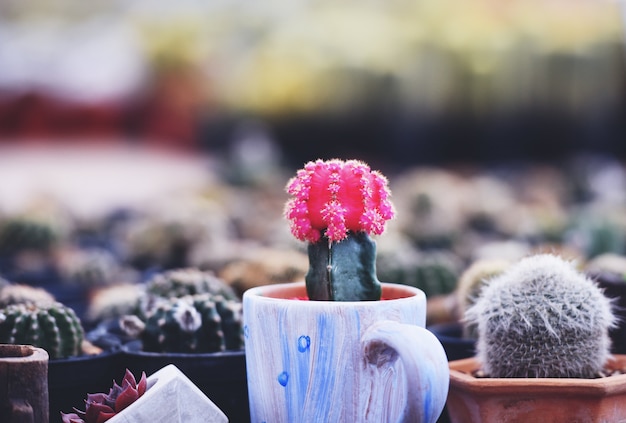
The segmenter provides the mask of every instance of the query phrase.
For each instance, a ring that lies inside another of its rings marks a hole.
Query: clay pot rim
[[[588,379],[572,378],[478,378],[470,374],[481,368],[477,358],[473,357],[449,362],[450,374],[450,386],[476,394],[485,396],[528,393],[551,395],[555,394],[564,395],[576,395],[597,396],[616,395],[626,392],[626,374],[615,375],[601,378]],[[626,354],[614,354],[607,364],[610,369],[616,369],[626,367]]]

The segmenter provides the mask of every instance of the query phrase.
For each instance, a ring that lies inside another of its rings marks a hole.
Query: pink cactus
[[[369,234],[381,234],[384,230],[385,222],[394,217],[394,209],[389,199],[390,195],[387,179],[379,172],[370,170],[369,166],[361,161],[353,160],[344,161],[337,159],[327,161],[319,160],[307,163],[288,183],[286,189],[293,197],[286,204],[285,217],[290,220],[291,233],[298,239],[315,243],[325,234],[330,241],[339,241],[345,238],[349,232],[365,232]]]
[[[138,383],[132,373],[127,369],[121,386],[114,381],[113,387],[110,390],[108,395],[103,393],[88,394],[86,402],[86,411],[82,411],[75,409],[76,413],[61,413],[63,423],[103,423],[110,419],[135,401],[144,394],[147,388],[147,383],[146,374],[142,373],[141,379]]]

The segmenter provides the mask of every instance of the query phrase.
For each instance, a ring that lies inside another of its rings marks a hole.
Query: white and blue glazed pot
[[[425,329],[426,297],[421,290],[404,285],[383,284],[382,301],[341,302],[301,300],[307,296],[304,282],[257,287],[246,291],[243,298],[246,361],[251,422],[435,422],[443,410],[449,386],[449,371],[446,354],[436,337]]]

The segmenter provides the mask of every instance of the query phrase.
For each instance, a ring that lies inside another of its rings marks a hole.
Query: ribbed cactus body
[[[49,223],[27,218],[16,217],[5,222],[0,227],[0,254],[13,254],[23,250],[32,250],[45,252],[51,248],[58,239],[59,234],[55,230]]]
[[[305,277],[307,291],[309,298],[317,300],[350,301],[379,300],[381,296],[381,286],[376,275],[376,245],[366,232],[351,233],[343,240],[330,242],[325,238],[316,243],[310,243],[308,247],[309,263],[309,270]]]
[[[156,274],[147,282],[146,287],[147,293],[161,297],[169,298],[208,293],[215,295],[221,295],[228,299],[236,299],[237,295],[233,289],[221,279],[215,276],[212,272],[204,271],[194,268],[183,268],[168,271]]]
[[[490,377],[559,377],[590,378],[595,377],[602,371],[609,354],[610,347],[609,330],[614,323],[610,301],[591,280],[576,270],[571,263],[552,255],[542,254],[523,259],[492,280],[466,314],[468,320],[478,325],[477,355],[485,371]]]
[[[200,353],[215,352],[227,350],[240,350],[243,346],[243,339],[241,302],[227,299],[220,295],[201,294],[197,295],[171,299],[166,303],[161,303],[148,318],[141,334],[144,351],[159,352]]]
[[[0,343],[33,345],[45,349],[48,353],[51,359],[68,357],[80,355],[84,333],[80,321],[72,309],[59,303],[51,303],[47,304],[16,304],[0,309]]]

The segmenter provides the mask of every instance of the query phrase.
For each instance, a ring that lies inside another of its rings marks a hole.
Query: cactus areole
[[[308,242],[309,270],[305,278],[308,297],[312,300],[355,301],[380,300],[381,286],[376,275],[376,246],[369,234],[380,235],[384,230],[385,222],[394,217],[394,210],[389,198],[388,180],[379,172],[370,170],[368,165],[359,161],[334,159],[327,161],[319,160],[307,163],[288,183],[286,189],[291,196],[285,207],[285,217],[289,220],[292,234],[298,239]]]

